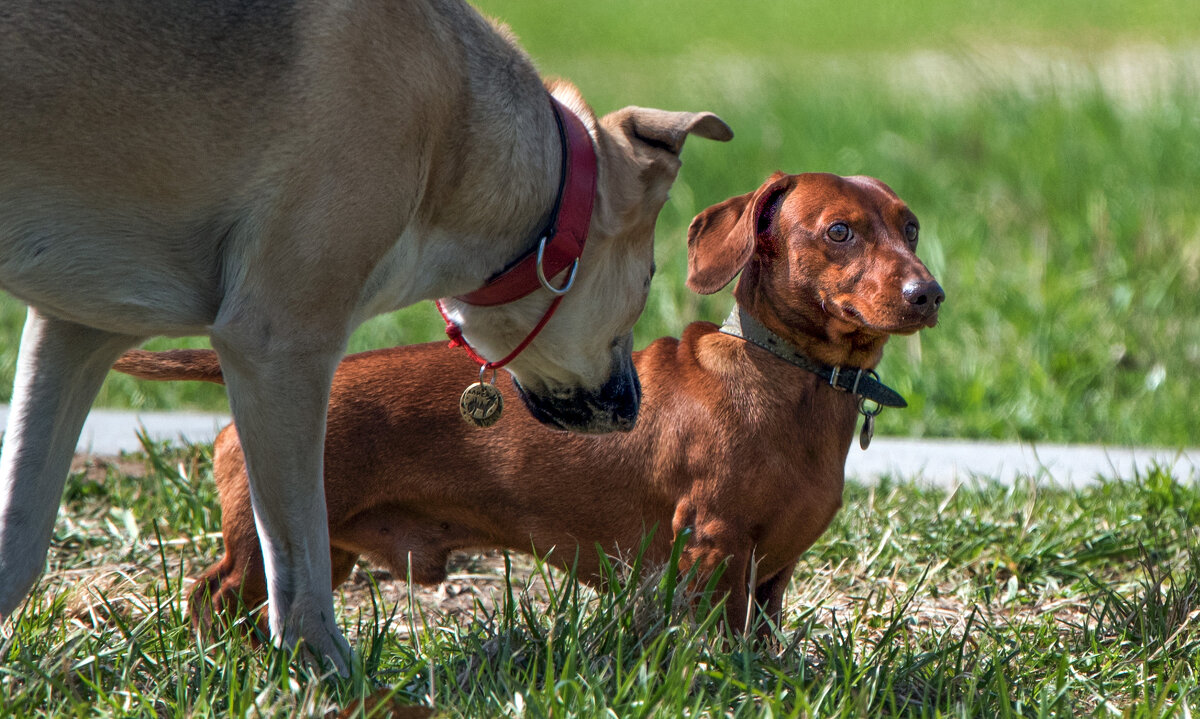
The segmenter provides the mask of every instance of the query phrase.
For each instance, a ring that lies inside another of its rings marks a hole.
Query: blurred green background
[[[880,375],[909,398],[910,409],[880,415],[881,434],[1179,446],[1200,444],[1194,407],[1200,369],[1200,2],[998,2],[935,0],[877,3],[816,3],[791,0],[656,2],[625,0],[583,3],[542,0],[487,0],[476,5],[511,26],[544,74],[571,78],[600,114],[629,104],[716,112],[733,127],[737,138],[727,145],[692,139],[684,153],[684,167],[658,225],[657,276],[637,333],[638,347],[700,318],[720,322],[732,303],[727,292],[701,299],[684,288],[686,226],[695,213],[732,195],[750,191],[775,169],[875,175],[891,185],[922,219],[921,255],[948,292],[938,328],[889,343]],[[203,385],[138,383],[115,375],[103,389],[101,404],[150,408],[225,408],[220,389]],[[352,350],[439,339],[442,325],[428,303],[368,322],[354,337]],[[6,295],[0,299],[0,401],[6,401],[23,313]],[[181,340],[156,340],[151,348],[182,346]]]

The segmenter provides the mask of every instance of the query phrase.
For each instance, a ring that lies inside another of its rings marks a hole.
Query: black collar
[[[815,361],[799,352],[794,346],[768,329],[736,303],[733,310],[720,329],[722,333],[737,337],[769,351],[778,357],[796,366],[815,374],[836,389],[868,399],[882,406],[902,408],[908,404],[899,393],[879,381],[877,373],[871,369],[837,366],[831,367]],[[859,408],[865,416],[869,413]]]

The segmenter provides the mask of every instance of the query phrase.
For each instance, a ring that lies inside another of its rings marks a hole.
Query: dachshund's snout
[[[901,291],[906,301],[918,311],[927,316],[936,313],[945,298],[945,293],[936,280],[931,279],[925,280],[913,280],[906,284]]]

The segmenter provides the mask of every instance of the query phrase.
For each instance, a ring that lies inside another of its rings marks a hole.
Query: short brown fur
[[[453,404],[478,369],[463,354],[438,343],[347,356],[334,380],[325,448],[325,476],[335,586],[346,580],[360,554],[422,584],[441,582],[451,550],[491,547],[548,553],[550,561],[592,582],[601,576],[596,545],[613,554],[635,551],[647,530],[658,527],[646,551],[650,562],[666,562],[675,534],[692,529],[682,562],[709,573],[727,561],[718,589],[728,594],[727,615],[736,627],[753,620],[756,611],[778,621],[784,595],[798,558],[825,530],[841,505],[845,461],[858,420],[857,397],[831,388],[813,374],[702,321],[687,326],[681,339],[661,338],[634,356],[644,391],[641,415],[633,432],[589,437],[550,431],[523,412],[509,412],[498,425],[484,431],[464,424]],[[696,218],[689,232],[690,286],[712,293],[743,272],[734,296],[761,322],[815,359],[832,364],[875,367],[888,336],[936,324],[941,292],[904,234],[916,218],[888,187],[871,178],[776,174],[761,189],[709,208]],[[225,611],[241,596],[249,606],[267,598],[238,435],[230,425],[217,438],[213,463],[223,510],[225,558],[204,573],[193,592],[192,615],[203,622],[210,608]],[[129,352],[116,369],[149,379],[220,379],[216,356],[201,350],[166,353]],[[835,244],[825,233],[837,221],[850,225],[854,240]],[[937,292],[918,304],[905,293],[915,281]],[[515,392],[504,386],[505,403],[516,404]]]

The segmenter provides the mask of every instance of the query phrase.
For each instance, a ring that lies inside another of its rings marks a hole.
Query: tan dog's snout
[[[528,392],[514,377],[514,386],[533,417],[548,427],[588,434],[599,434],[615,431],[626,432],[632,430],[636,423],[641,401],[641,385],[631,358],[622,354],[615,357],[609,378],[598,391],[588,391],[577,388],[568,388],[545,393]]]

